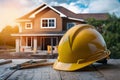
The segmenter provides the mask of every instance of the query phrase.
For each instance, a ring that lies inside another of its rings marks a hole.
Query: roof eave
[[[63,36],[65,34],[12,34],[10,35],[16,37],[21,36]]]
[[[16,22],[23,22],[28,21],[28,22],[33,20],[27,19],[17,19]]]
[[[54,8],[46,4],[46,6],[45,6],[39,10],[30,15],[29,18],[35,18],[35,15],[40,12],[47,8],[48,7],[53,10],[59,14],[60,14],[60,17],[67,17],[67,16]]]
[[[86,21],[83,19],[81,19],[69,17],[67,18],[73,20],[84,22]]]

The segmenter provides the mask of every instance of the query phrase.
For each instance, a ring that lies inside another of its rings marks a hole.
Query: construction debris
[[[37,60],[32,60],[25,62],[21,64],[18,64],[14,66],[10,67],[10,69],[21,69],[32,68],[42,66],[52,65],[54,63],[52,62],[47,62],[47,60],[45,59],[43,60],[39,60],[35,61]]]
[[[0,59],[0,65],[9,64],[7,63],[12,63],[12,60],[4,59]]]

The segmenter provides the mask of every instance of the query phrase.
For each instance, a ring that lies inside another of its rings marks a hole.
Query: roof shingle
[[[68,17],[80,19],[96,18],[94,19],[98,20],[104,20],[108,18],[108,14],[106,13],[89,13],[77,14],[61,6],[51,6],[54,8]],[[17,19],[18,20],[25,19],[29,19],[29,16],[33,13],[45,6],[48,4],[42,4],[41,6],[37,8],[25,15]]]
[[[64,14],[68,17],[76,18],[81,19],[95,18],[97,20],[104,20],[108,18],[108,13],[87,13],[77,14],[61,6],[53,6],[53,7]]]

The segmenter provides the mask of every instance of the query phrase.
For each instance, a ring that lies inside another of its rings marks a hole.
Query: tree
[[[18,30],[18,26],[13,27],[8,25],[1,31],[0,36],[0,43],[1,41],[0,45],[9,46],[14,46],[15,44],[15,38],[10,35],[13,33],[18,33],[19,29]]]
[[[103,30],[103,33],[102,33],[105,39],[109,49],[110,49],[111,53],[111,57],[114,58],[120,58],[120,34],[119,36],[120,32],[120,18],[118,18],[114,15],[110,16],[106,21],[106,24],[103,28],[104,32]]]

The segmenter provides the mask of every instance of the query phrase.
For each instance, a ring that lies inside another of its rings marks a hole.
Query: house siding
[[[34,21],[35,22],[34,29],[34,30],[38,32],[39,31],[53,31],[51,32],[56,31],[62,31],[62,20],[59,14],[58,14],[54,11],[48,8],[44,10],[36,15],[36,17]],[[56,18],[56,28],[41,28],[41,19],[44,18]]]
[[[52,31],[52,32],[56,31],[54,32],[58,31],[62,31],[62,19],[59,14],[52,10],[53,9],[47,8],[41,12],[37,14],[36,15],[35,17],[32,21],[32,26],[33,24],[32,29],[25,29],[25,23],[28,23],[26,22],[21,23],[22,28],[22,32],[35,32],[46,31],[44,32],[50,31],[48,32]],[[43,18],[55,18],[56,20],[56,28],[41,28],[41,19]]]
[[[22,32],[30,32],[34,31],[34,22],[32,21],[31,20],[32,24],[32,29],[25,29],[25,24],[30,22],[27,21],[26,22],[22,22],[20,23],[20,27],[22,27],[21,30],[22,28]]]

